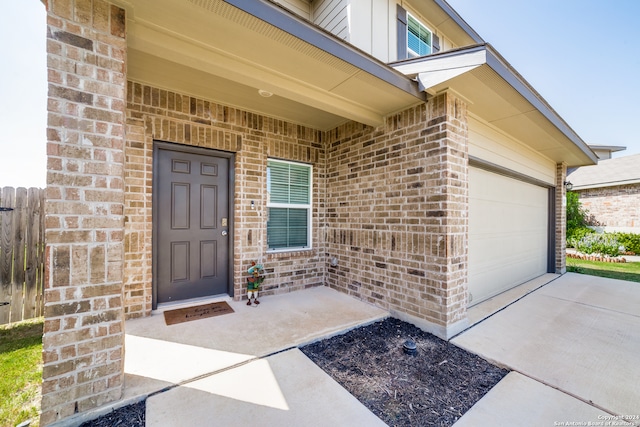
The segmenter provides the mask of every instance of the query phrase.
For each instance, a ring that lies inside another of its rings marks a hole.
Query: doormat
[[[221,302],[213,303],[203,305],[178,309],[170,310],[164,312],[165,324],[170,325],[206,318],[212,317],[235,312],[225,301]]]

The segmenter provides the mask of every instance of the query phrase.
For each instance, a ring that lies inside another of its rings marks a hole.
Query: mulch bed
[[[358,328],[344,334],[302,347],[301,351],[332,377],[389,426],[451,426],[483,396],[509,372],[495,366],[481,358],[423,331],[408,323],[391,318],[370,325]],[[92,421],[85,422],[81,427],[144,427],[146,402],[142,402],[120,408]],[[418,348],[415,355],[404,354],[403,345],[407,339],[413,340]]]
[[[305,354],[389,426],[451,426],[483,396],[509,372],[499,368],[481,358],[423,331],[408,323],[389,318],[383,321],[353,330],[345,334],[321,341],[301,348]],[[416,355],[404,354],[403,345],[407,339],[413,340],[417,348]]]
[[[83,423],[80,427],[144,427],[145,425],[146,401],[142,401],[135,404],[129,405],[119,408],[100,417]]]

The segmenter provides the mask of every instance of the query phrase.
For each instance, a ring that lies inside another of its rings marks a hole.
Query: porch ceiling
[[[595,164],[598,159],[587,145],[566,123],[490,45],[482,44],[440,54],[397,63],[393,67],[411,77],[417,77],[421,84],[421,88],[432,94],[448,90],[453,90],[467,100],[469,112],[486,121],[557,162],[565,162],[570,166],[575,166]]]
[[[328,130],[348,120],[353,120],[374,126],[382,123],[384,116],[420,102],[425,96],[410,79],[273,4],[263,0],[240,2],[216,0],[113,0],[127,10],[127,69],[129,79],[274,117],[322,130]],[[272,97],[266,98],[259,95],[260,89],[273,93]]]

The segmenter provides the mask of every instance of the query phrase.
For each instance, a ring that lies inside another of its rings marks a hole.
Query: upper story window
[[[398,4],[397,7],[397,58],[398,60],[434,54],[440,51],[440,41],[439,37]]]
[[[268,202],[267,238],[268,250],[273,251],[284,250],[307,249],[311,248],[312,178],[312,165],[271,159],[267,163],[267,182]]]
[[[407,41],[408,57],[415,57],[427,55],[432,53],[432,32],[429,30],[416,19],[412,15],[408,14],[407,19]]]

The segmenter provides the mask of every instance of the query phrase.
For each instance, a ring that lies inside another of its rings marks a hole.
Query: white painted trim
[[[313,203],[314,199],[313,194],[313,164],[306,163],[274,158],[268,158],[267,162],[271,161],[272,162],[285,163],[298,166],[302,165],[309,168],[309,204],[298,204],[272,203],[267,199],[267,209],[272,208],[307,209],[307,220],[308,222],[307,237],[308,246],[281,248],[283,249],[272,249],[268,247],[268,241],[266,251],[268,253],[277,253],[308,250],[313,249]],[[268,234],[268,228],[265,223],[265,229]]]

